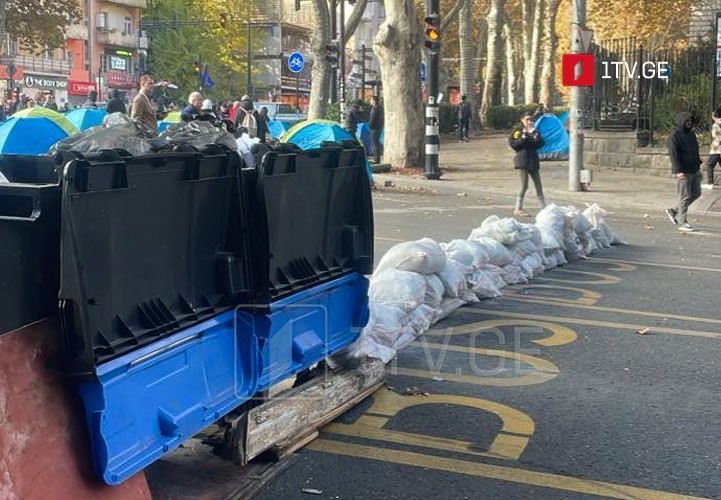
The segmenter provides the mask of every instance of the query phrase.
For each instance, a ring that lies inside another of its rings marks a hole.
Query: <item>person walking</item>
[[[381,136],[384,126],[384,109],[380,102],[379,97],[374,95],[372,99],[372,103],[368,125],[371,133],[371,138],[374,161],[375,164],[380,164],[383,153],[381,141]]]
[[[721,108],[717,108],[712,115],[712,141],[708,159],[706,164],[707,176],[707,184],[703,185],[702,188],[707,189],[713,189],[714,185],[714,169],[717,164],[721,164]]]
[[[252,138],[257,137],[258,127],[258,114],[255,110],[252,100],[249,95],[243,95],[233,120],[234,127],[238,132],[242,128]]]
[[[118,112],[123,114],[127,112],[126,111],[125,104],[120,96],[120,93],[115,89],[109,89],[109,101],[106,107],[106,112],[109,114]]]
[[[262,106],[258,114],[257,125],[257,136],[262,144],[267,142],[267,137],[270,131],[269,128],[269,124],[268,107]]]
[[[361,120],[361,109],[362,101],[359,99],[354,102],[351,110],[347,113],[344,126],[345,130],[351,134],[354,138],[356,136],[358,124]]]
[[[459,142],[469,142],[468,138],[470,125],[471,113],[470,105],[467,101],[467,96],[463,94],[457,109],[457,116],[459,132]]]
[[[673,174],[677,180],[678,204],[676,208],[667,208],[665,212],[672,224],[677,225],[679,230],[685,232],[691,232],[695,229],[687,222],[687,215],[690,205],[701,196],[701,187],[702,175],[700,171],[701,161],[698,142],[693,129],[693,121],[691,113],[683,112],[676,116],[676,129],[668,139],[669,155]]]
[[[509,144],[515,152],[514,167],[518,172],[521,184],[520,190],[517,196],[513,214],[517,217],[529,217],[528,213],[523,210],[523,201],[528,188],[529,176],[533,181],[539,205],[541,209],[545,208],[545,201],[540,174],[540,163],[537,150],[543,146],[545,142],[540,133],[535,127],[531,114],[527,114],[521,119],[521,124],[512,131],[509,137]]]
[[[158,126],[156,116],[156,112],[151,99],[154,87],[154,78],[149,75],[143,75],[140,80],[140,90],[133,100],[132,105],[131,113],[130,117],[144,126],[156,136],[158,132]]]

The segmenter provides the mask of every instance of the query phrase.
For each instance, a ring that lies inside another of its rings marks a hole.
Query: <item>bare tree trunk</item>
[[[516,105],[515,98],[516,87],[515,58],[515,50],[512,38],[512,32],[509,20],[503,25],[503,35],[505,40],[506,64],[506,76],[507,98],[507,105],[512,106]]]
[[[504,14],[505,0],[491,0],[491,7],[487,17],[488,29],[487,56],[486,62],[485,81],[480,112],[481,120],[482,124],[485,125],[489,108],[494,103],[493,101],[497,92],[498,85],[500,84],[502,51],[503,47],[501,36],[503,26]]]
[[[548,0],[545,14],[544,23],[543,62],[541,77],[541,85],[539,99],[540,102],[550,106],[554,98],[555,92],[555,74],[556,54],[558,42],[556,31],[556,20],[558,9],[560,4],[560,0]]]
[[[472,113],[471,126],[476,130],[480,129],[481,125],[479,112],[480,106],[480,97],[476,92],[475,87],[476,87],[475,83],[480,80],[481,61],[483,57],[487,45],[488,29],[487,21],[484,17],[480,17],[479,22],[479,36],[476,43],[475,57],[473,63],[474,86],[471,92],[474,94],[475,106],[472,107]]]
[[[524,62],[530,61],[532,31],[533,9],[533,0],[521,0],[521,35],[522,45],[521,56]],[[522,74],[524,82],[524,94],[525,96],[526,75],[525,68]]]
[[[537,88],[539,75],[540,43],[544,4],[544,0],[535,0],[532,29],[528,53],[524,60],[524,98],[526,104],[531,104],[536,102],[537,98]]]
[[[474,0],[465,0],[464,4],[459,14],[459,35],[460,57],[460,91],[461,95],[466,95],[471,110],[475,109],[476,105],[475,84],[478,73],[478,67],[474,59],[475,53],[473,30],[473,12]]]
[[[415,167],[422,167],[424,159],[423,150],[424,118],[422,109],[420,81],[421,51],[421,27],[415,11],[413,0],[385,0],[386,17],[374,40],[374,50],[379,60],[383,84],[383,92],[386,123],[390,125],[385,130],[385,160],[396,168]]]
[[[362,19],[368,3],[368,0],[357,0],[354,8],[345,26],[345,35],[346,43],[352,38]]]
[[[326,45],[331,42],[330,23],[330,10],[326,0],[312,0],[311,4],[315,23],[314,29],[311,35],[311,45],[313,53],[313,62],[311,78],[311,90],[309,102],[308,116],[309,120],[325,118],[330,94],[331,66],[326,60]]]

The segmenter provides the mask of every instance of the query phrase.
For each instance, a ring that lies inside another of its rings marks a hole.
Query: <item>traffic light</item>
[[[193,62],[192,70],[194,75],[200,75],[202,68],[200,62],[196,60],[196,61]]]
[[[220,23],[221,27],[225,29],[227,26],[227,21],[228,19],[227,14],[223,12],[224,13],[220,13]]]
[[[339,53],[340,53],[338,41],[333,40],[330,44],[326,44],[326,53],[325,57],[326,61],[330,63],[335,66],[338,65],[339,59]]]
[[[440,18],[438,14],[431,14],[425,18],[426,27],[425,32],[425,40],[424,44],[431,54],[437,54],[439,51],[441,43]]]

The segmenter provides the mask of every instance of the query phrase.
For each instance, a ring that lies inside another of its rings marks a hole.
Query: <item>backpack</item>
[[[248,130],[248,135],[249,133],[250,138],[255,138],[257,135],[257,122],[255,117],[252,111],[248,111],[243,108],[239,108],[245,113],[241,126]]]

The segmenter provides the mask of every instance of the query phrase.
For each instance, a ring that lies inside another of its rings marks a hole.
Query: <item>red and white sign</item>
[[[123,89],[131,89],[135,87],[136,81],[135,77],[126,73],[120,72],[110,71],[107,73],[108,85],[109,87]]]
[[[7,72],[7,65],[0,65],[0,80],[6,80],[10,79],[21,80],[24,78],[24,70],[22,66],[15,66],[16,71],[14,75],[10,76]]]
[[[97,91],[97,85],[93,82],[71,81],[68,83],[70,84],[68,93],[71,95],[83,96],[87,96],[91,89]]]

